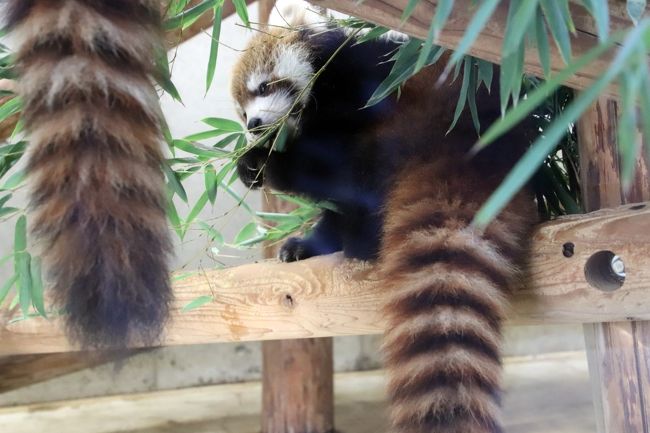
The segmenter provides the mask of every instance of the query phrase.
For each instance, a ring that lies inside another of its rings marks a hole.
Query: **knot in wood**
[[[291,294],[285,294],[283,297],[282,302],[285,307],[289,308],[293,308],[294,306],[294,300]]]
[[[574,251],[575,245],[571,242],[566,242],[568,243],[563,244],[562,252],[564,256],[568,258],[573,256],[574,255]]]

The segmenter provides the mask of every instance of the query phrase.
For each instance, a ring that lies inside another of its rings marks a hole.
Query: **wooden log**
[[[598,433],[646,433],[650,428],[650,321],[629,321],[586,324],[584,330],[593,391]],[[650,179],[645,161],[639,156],[635,182],[629,190],[623,191],[621,187],[616,135],[617,107],[614,101],[600,98],[580,120],[578,127],[584,206],[588,211],[625,202],[650,199]]]
[[[333,350],[331,338],[309,338],[305,339],[283,340],[263,343],[263,384],[262,433],[328,433],[334,430],[333,378]]]
[[[249,341],[382,333],[383,319],[379,311],[383,295],[377,281],[377,270],[369,263],[344,260],[339,253],[292,263],[279,263],[273,260],[226,269],[181,274],[174,277],[176,301],[172,309],[172,320],[166,331],[165,345],[191,344],[232,341]],[[534,235],[528,284],[514,292],[510,323],[517,324],[570,323],[640,320],[650,320],[650,202],[582,215],[566,217],[540,226]],[[12,321],[0,329],[0,355],[74,351],[66,341],[58,317]],[[611,250],[624,259],[627,274],[623,286],[613,291],[597,290],[586,279],[584,270],[588,259],[602,250]],[[213,295],[214,301],[194,310],[182,312],[182,307],[200,296]]]
[[[351,0],[308,0],[313,4],[355,16],[371,22],[397,30],[418,38],[426,39],[430,23],[438,3],[438,0],[421,0],[416,7],[410,19],[402,24],[401,15],[410,0],[366,0],[362,2]],[[490,21],[469,51],[470,55],[495,63],[500,63],[508,9],[508,2],[502,1],[496,9]],[[455,5],[447,23],[436,43],[447,48],[454,49],[462,37],[476,9],[474,0],[455,0]],[[576,31],[571,40],[574,58],[583,54],[598,44],[597,31],[593,20],[579,2],[571,2],[571,14],[575,23]],[[601,76],[611,63],[612,53],[610,52],[577,73],[566,81],[567,86],[578,89],[584,89]],[[625,9],[625,3],[618,0],[609,0],[610,14],[610,23],[612,31],[633,27]],[[542,77],[543,71],[536,48],[526,51],[524,67],[524,72]],[[563,69],[565,65],[555,44],[549,38],[551,55],[551,69],[556,72]],[[617,97],[618,91],[616,86],[611,86],[604,93],[611,97]]]

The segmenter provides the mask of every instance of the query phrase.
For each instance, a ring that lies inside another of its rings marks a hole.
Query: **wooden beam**
[[[51,379],[117,360],[121,360],[141,352],[143,349],[132,349],[127,351],[107,352],[71,352],[44,354],[14,355],[0,358],[0,393],[6,392]]]
[[[406,23],[402,23],[401,15],[410,0],[365,0],[361,2],[353,0],[308,0],[313,4],[355,16],[371,22],[397,30],[418,38],[426,39],[430,23],[438,4],[438,0],[420,0],[411,17]],[[508,2],[502,1],[496,9],[490,21],[469,51],[470,55],[495,63],[500,63],[508,9]],[[476,10],[473,0],[455,0],[455,5],[447,24],[440,34],[437,44],[453,50],[458,44]],[[579,2],[571,2],[571,13],[577,30],[572,39],[573,56],[579,56],[598,44],[597,31],[593,20]],[[601,76],[611,63],[612,53],[611,51],[567,80],[566,85],[578,89],[584,89]],[[625,9],[625,3],[618,0],[609,0],[611,31],[633,27]],[[526,52],[524,67],[526,73],[542,76],[543,72],[536,49],[531,49]],[[549,39],[550,43],[552,72],[562,70],[565,65],[555,44]],[[605,94],[611,97],[617,97],[617,88],[613,86],[606,90]]]
[[[376,270],[370,263],[344,260],[339,253],[288,264],[269,261],[226,269],[179,275],[174,278],[176,299],[171,322],[166,333],[165,345],[193,344],[215,342],[268,340],[382,333],[383,323],[380,308],[382,297]],[[540,226],[534,235],[528,285],[514,292],[511,324],[580,323],[650,319],[650,202],[580,216],[566,217]],[[0,355],[74,351],[66,341],[58,317],[12,321],[0,329]],[[592,255],[603,250],[611,250],[625,261],[627,275],[622,287],[613,291],[597,290],[585,278],[585,265]],[[183,306],[200,296],[212,295],[215,301],[189,312],[180,312]]]
[[[593,391],[598,433],[647,433],[650,429],[650,321],[613,322],[585,324],[584,330]],[[581,180],[585,209],[591,210],[623,203],[650,199],[650,178],[645,160],[639,154],[635,180],[631,188],[626,191],[622,190],[617,144],[617,102],[601,98],[592,105],[578,122],[578,134],[580,151]],[[640,135],[637,142],[641,145]]]

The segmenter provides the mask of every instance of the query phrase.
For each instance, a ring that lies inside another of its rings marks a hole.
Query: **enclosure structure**
[[[599,433],[647,433],[650,429],[650,262],[650,202],[650,180],[646,161],[639,159],[635,183],[625,194],[621,187],[615,142],[617,89],[613,87],[583,116],[578,126],[585,202],[590,214],[564,218],[540,226],[534,236],[529,282],[515,292],[511,318],[512,323],[584,323]],[[375,270],[370,264],[346,261],[335,255],[288,264],[269,262],[185,276],[176,282],[176,307],[164,344],[177,344],[253,340],[281,340],[379,333],[383,330],[379,309],[383,295],[376,285]],[[287,356],[286,343],[274,343],[265,347],[265,405],[276,414],[293,410],[293,431],[327,433],[333,426],[332,413],[331,372],[322,368],[331,362],[331,344],[326,340],[300,340],[290,353],[301,364],[303,377],[310,374],[307,395],[291,395],[298,387],[280,389],[277,383],[279,357]],[[408,1],[367,0],[360,4],[349,0],[323,0],[316,3],[424,38],[437,1],[421,1],[408,23],[401,25],[400,16]],[[27,356],[72,351],[57,323],[37,319],[6,324],[0,332],[0,355]],[[507,8],[503,1],[479,40],[470,50],[471,55],[498,63]],[[453,49],[469,22],[469,0],[460,0],[439,40],[441,44]],[[593,24],[577,3],[572,5],[577,32],[573,48],[578,55],[598,43]],[[566,84],[580,90],[598,77],[607,63],[606,57],[590,69],[569,79]],[[610,262],[598,259],[612,253],[622,258],[626,273],[624,282],[610,278],[606,268]],[[628,27],[623,2],[610,0],[611,24],[614,29]],[[180,313],[181,307],[195,297],[212,293],[215,301],[191,312]],[[538,75],[542,69],[534,55],[526,56],[526,71]],[[554,46],[552,67],[557,70],[564,66]],[[274,406],[281,399],[302,402],[290,408]],[[264,426],[265,433],[279,433],[283,427],[270,423]]]

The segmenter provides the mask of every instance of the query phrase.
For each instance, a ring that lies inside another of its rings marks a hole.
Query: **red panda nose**
[[[247,128],[250,130],[260,127],[262,124],[262,119],[258,117],[254,117],[250,119],[247,124]]]

